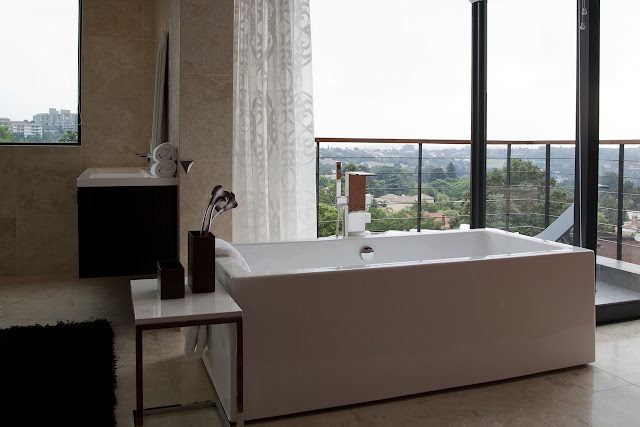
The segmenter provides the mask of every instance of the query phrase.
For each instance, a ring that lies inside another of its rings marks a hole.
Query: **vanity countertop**
[[[177,177],[165,178],[159,178],[151,175],[145,168],[137,167],[110,167],[108,168],[87,168],[77,179],[77,187],[109,187],[132,186],[173,186],[177,185],[178,181]]]

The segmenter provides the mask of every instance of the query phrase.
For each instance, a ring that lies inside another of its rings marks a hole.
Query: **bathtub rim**
[[[552,241],[537,238],[503,230],[490,228],[467,230],[448,230],[436,232],[440,235],[444,234],[473,233],[506,235],[549,245],[551,249],[523,252],[519,252],[481,256],[454,257],[412,261],[380,263],[373,263],[361,265],[348,265],[277,270],[269,272],[261,271],[248,271],[243,268],[229,256],[216,257],[216,264],[229,279],[240,278],[250,278],[267,276],[271,277],[278,276],[336,271],[358,270],[376,268],[387,268],[426,265],[441,263],[476,262],[495,259],[505,259],[570,253],[593,252],[589,249]],[[393,234],[382,233],[356,237],[348,237],[350,241],[359,240],[364,242],[368,239],[408,237],[419,238],[426,238],[437,233],[399,232],[393,232]],[[233,244],[234,247],[250,246],[267,244],[272,245],[299,243],[319,243],[327,240],[315,239],[305,239],[303,240],[291,240]],[[328,239],[329,241],[342,240],[340,239]]]

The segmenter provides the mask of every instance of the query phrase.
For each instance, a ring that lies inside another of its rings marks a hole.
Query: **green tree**
[[[58,142],[77,142],[78,140],[78,132],[74,131],[65,131],[62,137],[59,138]]]
[[[509,229],[528,235],[534,235],[540,232],[545,226],[545,197],[546,173],[530,161],[515,158],[511,160],[510,181],[511,186],[507,187],[507,167],[496,168],[487,174],[487,212],[494,217],[491,221],[487,216],[487,224],[491,226],[505,226],[507,200],[509,208]],[[556,188],[557,183],[555,179],[550,178],[550,199],[559,202],[573,201],[572,193],[563,189]],[[566,209],[567,205],[562,203],[550,203],[550,214],[556,213],[560,214]]]
[[[617,201],[614,196],[609,194],[604,194],[600,199],[598,205],[598,230],[614,232],[614,227],[617,223]]]
[[[379,175],[370,177],[367,179],[367,192],[371,194],[376,198],[389,193],[398,194],[417,195],[417,174],[406,168],[396,166],[392,167],[388,166],[379,166],[372,170]]]
[[[612,171],[608,171],[601,175],[599,179],[599,183],[608,187],[607,191],[611,191],[613,192],[617,191],[618,185],[618,174]]]
[[[448,175],[442,167],[433,167],[427,178],[427,182],[432,182],[438,180],[443,180],[449,177],[448,176]]]
[[[452,162],[450,162],[447,166],[446,170],[448,179],[449,178],[456,178],[457,176],[456,171],[456,167],[454,163]]]
[[[0,142],[17,142],[17,138],[11,133],[8,127],[8,126],[0,124]]]
[[[43,139],[41,135],[39,134],[35,134],[37,135],[30,135],[27,137],[26,137],[25,141],[29,143],[42,143],[43,141]]]

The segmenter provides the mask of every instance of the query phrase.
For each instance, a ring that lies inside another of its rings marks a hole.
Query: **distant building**
[[[0,124],[6,124],[11,121],[9,118],[1,117],[0,118]]]
[[[388,209],[394,212],[397,212],[405,208],[411,207],[418,199],[418,195],[412,196],[401,195],[391,194],[386,194],[378,198],[374,199],[381,204],[385,204]],[[434,197],[422,193],[422,203],[434,203]]]
[[[43,126],[39,124],[20,121],[12,121],[4,122],[3,120],[2,124],[8,126],[11,133],[16,134],[22,134],[26,137],[34,135],[43,135]]]
[[[70,131],[78,131],[78,115],[75,113],[71,113],[70,110],[65,110],[61,109],[59,112],[54,108],[49,108],[49,113],[40,113],[33,116],[33,121],[42,126],[44,130],[53,130],[57,128],[62,129],[63,132]]]
[[[450,229],[450,218],[446,216],[443,212],[435,212],[433,213],[426,211],[423,212],[423,217],[426,218],[433,218],[435,223],[441,223],[441,227],[446,230]]]

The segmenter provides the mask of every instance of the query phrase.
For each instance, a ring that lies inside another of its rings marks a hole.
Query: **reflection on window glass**
[[[78,143],[78,38],[79,2],[71,0],[30,0],[26,1],[5,1],[2,5],[2,24],[0,28],[0,40],[4,41],[2,50],[5,60],[0,68],[0,144],[61,143]]]
[[[314,101],[315,135],[323,137],[470,139],[471,65],[471,7],[467,1],[407,0],[398,3],[378,0],[311,0],[311,17],[313,45]]]

